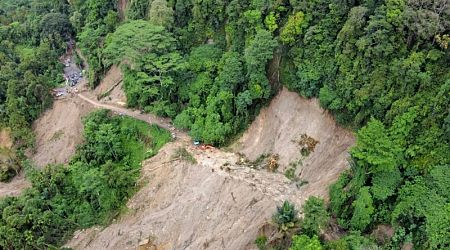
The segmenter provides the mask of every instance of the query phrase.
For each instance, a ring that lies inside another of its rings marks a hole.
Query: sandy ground
[[[141,188],[129,201],[127,205],[128,211],[113,223],[105,228],[97,227],[77,232],[73,239],[66,244],[75,249],[135,249],[150,239],[148,246],[157,247],[148,249],[256,249],[254,242],[260,228],[269,221],[277,206],[285,200],[290,200],[299,208],[310,195],[326,196],[328,186],[346,166],[347,149],[354,141],[352,134],[336,125],[331,117],[319,107],[316,101],[308,101],[293,93],[283,90],[274,100],[267,109],[262,110],[260,115],[235,147],[255,158],[264,153],[276,152],[280,154],[280,163],[287,164],[298,157],[299,151],[290,138],[299,133],[306,133],[320,141],[314,152],[305,160],[301,178],[308,178],[309,184],[299,188],[281,172],[273,173],[263,170],[257,170],[236,164],[240,157],[235,153],[215,149],[203,151],[192,145],[188,136],[183,135],[181,140],[168,144],[160,150],[157,156],[144,162],[142,171]],[[197,163],[191,164],[171,158],[174,150],[183,146],[195,156]]]
[[[48,164],[58,164],[67,163],[70,158],[75,152],[76,146],[82,142],[83,127],[81,118],[90,112],[92,109],[91,105],[87,104],[74,96],[59,100],[55,100],[53,107],[45,112],[33,125],[33,130],[36,136],[36,152],[31,158],[37,166],[42,167]]]
[[[9,183],[0,182],[0,198],[8,196],[16,196],[20,195],[23,190],[29,187],[31,187],[31,183],[26,179],[24,174],[22,170],[19,175],[15,176]]]
[[[95,108],[104,108],[151,123],[155,123],[176,133],[177,140],[164,146],[156,156],[144,162],[140,182],[141,188],[127,203],[128,210],[110,225],[104,228],[92,228],[77,232],[73,239],[68,242],[67,246],[77,249],[136,249],[143,241],[151,239],[151,244],[161,249],[255,249],[254,241],[260,228],[269,221],[277,206],[285,200],[291,200],[299,209],[310,194],[326,197],[329,184],[335,180],[340,172],[346,168],[347,150],[354,142],[352,133],[337,126],[330,115],[320,108],[316,100],[306,100],[291,92],[284,90],[264,109],[240,140],[233,147],[236,152],[241,152],[253,160],[265,153],[279,153],[280,172],[274,173],[263,170],[257,170],[236,164],[239,160],[238,154],[217,149],[203,151],[192,145],[192,141],[186,133],[174,129],[169,120],[123,108],[113,103],[105,103],[96,99],[98,93],[107,89],[121,75],[117,68],[110,71],[96,92],[82,92],[55,102],[53,107],[44,114],[33,125],[37,141],[37,153],[31,158],[41,167],[49,163],[66,163],[75,151],[76,146],[82,142],[82,128],[81,118]],[[302,160],[302,166],[297,167],[296,175],[310,183],[299,188],[293,181],[286,178],[283,172],[287,165],[300,159],[300,152],[297,144],[293,140],[305,133],[319,142],[312,154]],[[196,165],[172,158],[175,151],[179,147],[185,148],[193,154],[197,161]],[[15,190],[20,190],[20,185]]]
[[[279,154],[279,171],[283,173],[290,163],[301,162],[297,167],[296,174],[300,179],[310,183],[302,188],[305,193],[326,197],[328,185],[336,180],[340,173],[347,168],[348,150],[350,146],[354,144],[355,140],[352,132],[338,126],[329,113],[321,108],[317,99],[306,99],[293,92],[283,89],[272,101],[270,105],[262,110],[259,115],[242,137],[233,147],[236,151],[243,153],[251,160],[256,160],[261,154]],[[319,142],[312,153],[305,157],[301,155],[297,141],[302,134],[306,134]]]

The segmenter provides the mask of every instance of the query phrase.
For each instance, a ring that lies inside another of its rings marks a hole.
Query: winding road
[[[128,116],[145,122],[149,124],[155,124],[162,128],[163,128],[171,132],[175,133],[177,138],[187,142],[191,140],[187,133],[179,130],[175,128],[172,124],[171,119],[159,117],[153,114],[147,113],[142,113],[138,110],[133,110],[103,103],[100,102],[86,95],[86,92],[83,92],[76,95],[81,99],[97,108],[106,109],[110,110],[114,112]]]

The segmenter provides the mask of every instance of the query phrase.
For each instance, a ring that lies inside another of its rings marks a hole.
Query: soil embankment
[[[123,77],[121,71],[117,66],[113,65],[108,71],[105,76],[101,81],[99,85],[95,88],[94,92],[100,101],[108,103],[122,106],[126,106],[126,96],[122,88],[123,86]]]
[[[136,249],[140,243],[150,239],[151,244],[161,249],[254,249],[253,243],[260,227],[270,220],[276,205],[280,204],[286,199],[293,200],[297,205],[304,198],[298,189],[293,186],[284,176],[236,165],[237,155],[216,149],[203,151],[193,146],[187,146],[182,142],[178,141],[168,144],[162,148],[157,156],[146,161],[142,170],[142,178],[141,183],[147,183],[127,204],[128,212],[111,225],[103,229],[99,228],[94,228],[79,232],[67,245],[75,249]],[[184,147],[193,154],[198,163],[193,164],[173,159],[174,151],[180,147]]]

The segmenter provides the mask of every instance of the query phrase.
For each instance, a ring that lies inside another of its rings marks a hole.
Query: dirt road
[[[190,137],[186,133],[175,128],[172,124],[170,118],[162,118],[152,114],[146,113],[141,113],[141,111],[128,109],[112,105],[99,102],[92,97],[88,96],[86,92],[82,93],[78,93],[78,97],[92,105],[97,108],[107,109],[117,113],[122,114],[146,122],[150,124],[155,124],[162,128],[167,129],[167,130],[175,133],[177,137],[185,141],[190,141]]]

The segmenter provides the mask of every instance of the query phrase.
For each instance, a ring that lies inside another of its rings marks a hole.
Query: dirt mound
[[[115,65],[113,65],[100,83],[96,88],[94,92],[97,97],[97,99],[101,99],[103,102],[122,105],[126,103],[126,97],[124,92],[122,89],[123,83],[122,81],[123,77],[120,69]]]
[[[36,136],[36,153],[30,158],[35,162],[37,166],[42,167],[51,163],[66,163],[74,153],[77,145],[81,143],[83,139],[82,137],[83,129],[81,118],[92,110],[92,107],[76,97],[68,97],[67,99],[57,100],[54,102],[53,107],[45,112],[33,125],[33,129]]]
[[[128,203],[128,212],[116,222],[104,229],[94,228],[79,232],[67,245],[76,249],[136,249],[141,241],[145,243],[147,238],[160,249],[254,249],[254,241],[258,234],[258,229],[270,219],[277,205],[281,204],[285,199],[289,199],[298,204],[305,198],[295,186],[288,180],[284,176],[235,165],[238,157],[233,153],[227,153],[216,149],[204,151],[192,146],[187,147],[188,151],[192,152],[198,163],[193,164],[173,159],[174,151],[185,144],[181,142],[167,144],[157,156],[145,162],[142,172],[143,177],[141,183],[148,183]]]
[[[283,172],[290,168],[294,169],[293,175],[304,183],[310,183],[302,188],[306,194],[325,196],[326,198],[328,185],[336,180],[340,173],[347,167],[348,149],[355,141],[352,132],[338,126],[330,114],[321,108],[317,100],[313,99],[309,100],[301,97],[296,93],[283,89],[272,101],[270,105],[262,110],[257,118],[243,136],[232,148],[244,154],[252,161],[257,160],[261,155],[268,154],[277,155],[279,167],[278,171]]]

